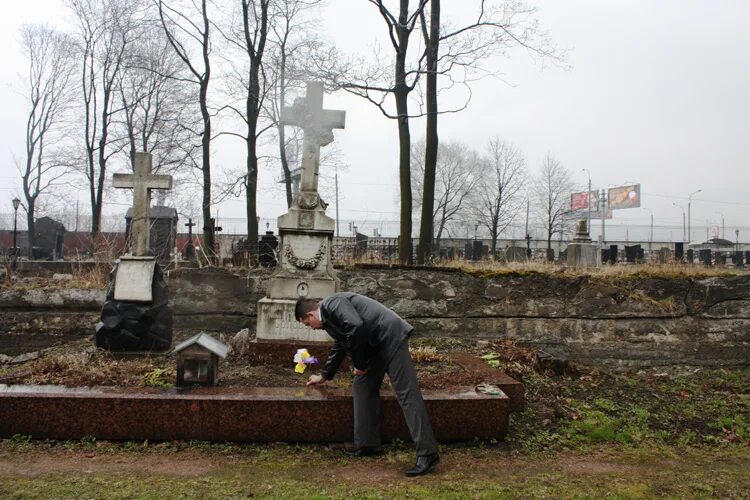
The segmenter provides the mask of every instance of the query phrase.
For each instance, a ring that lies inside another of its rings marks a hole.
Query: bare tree
[[[551,242],[554,234],[562,234],[565,220],[564,215],[568,208],[572,184],[568,170],[557,160],[548,154],[542,164],[541,169],[533,184],[532,193],[536,203],[535,209],[540,222],[546,230],[548,259],[551,260]]]
[[[411,144],[409,104],[409,95],[415,88],[424,67],[424,50],[417,50],[415,55],[410,56],[410,38],[429,0],[418,0],[413,10],[409,8],[410,0],[399,0],[398,14],[391,11],[382,0],[367,0],[376,7],[385,25],[394,57],[389,69],[385,61],[380,58],[382,52],[376,48],[372,57],[344,65],[337,65],[332,68],[318,65],[317,71],[320,76],[336,86],[365,99],[376,106],[386,117],[397,121],[399,142],[400,225],[399,248],[399,260],[406,264],[412,262],[412,243],[411,239],[412,227]],[[395,105],[395,112],[385,103],[392,95]]]
[[[127,55],[126,66],[117,85],[122,106],[121,125],[127,138],[129,163],[134,166],[136,152],[148,152],[154,155],[154,171],[175,174],[184,165],[190,162],[193,153],[200,145],[194,142],[195,116],[191,104],[192,98],[181,81],[183,65],[167,40],[162,28],[148,23],[138,27],[138,43],[133,45]]]
[[[289,149],[297,147],[296,143],[299,139],[299,131],[296,131],[287,139],[285,127],[280,121],[281,111],[296,91],[303,87],[304,79],[308,72],[307,63],[312,57],[330,56],[330,52],[322,49],[320,37],[309,31],[317,25],[317,19],[310,15],[311,11],[322,4],[324,0],[275,0],[272,4],[272,19],[269,23],[269,46],[270,52],[266,57],[265,74],[272,97],[267,100],[268,113],[271,120],[276,124],[279,154],[288,208],[292,203],[292,173],[289,160]],[[332,65],[321,61],[321,65]]]
[[[432,234],[431,220],[428,216],[432,203],[439,136],[437,125],[439,111],[437,95],[441,90],[438,84],[438,77],[442,76],[447,82],[443,89],[458,86],[467,87],[479,75],[491,73],[480,61],[514,47],[523,48],[541,60],[551,59],[557,62],[564,61],[564,53],[557,50],[552,44],[546,32],[540,29],[538,22],[534,17],[536,9],[519,0],[504,0],[497,2],[482,0],[475,2],[476,14],[473,21],[457,27],[448,22],[441,23],[440,0],[430,0],[429,5],[421,13],[421,24],[425,47],[425,95],[426,137],[424,179],[425,192],[419,240],[417,261],[422,262],[431,249],[427,246]],[[461,110],[467,105],[471,95],[469,90],[466,103],[462,106],[441,112],[453,112]]]
[[[84,132],[85,136],[85,174],[88,184],[92,216],[91,234],[93,243],[100,231],[105,181],[109,160],[126,146],[126,141],[112,135],[113,120],[118,110],[116,106],[117,86],[124,63],[125,54],[134,36],[133,26],[137,21],[138,10],[134,1],[104,0],[65,0],[78,20],[78,42],[81,48],[82,63],[80,67]]]
[[[423,178],[422,208],[419,241],[417,248],[417,263],[421,264],[425,262],[426,256],[433,252],[432,242],[434,218],[432,214],[435,201],[435,187],[438,158],[438,107],[437,92],[438,58],[440,38],[440,0],[430,0],[429,8],[430,12],[430,20],[428,24],[424,10],[420,13],[422,30],[425,45],[426,67],[426,119],[424,155]]]
[[[481,162],[478,154],[461,143],[445,142],[440,145],[438,152],[434,194],[434,202],[431,216],[435,230],[435,248],[439,248],[439,242],[444,232],[449,225],[468,212],[471,196],[481,179]],[[423,207],[422,202],[424,170],[425,139],[414,144],[412,151],[412,182],[415,189],[415,204],[416,208]],[[429,247],[433,249],[433,241],[429,240]]]
[[[201,209],[204,222],[203,231],[203,243],[208,252],[214,252],[216,247],[211,219],[212,190],[211,153],[212,126],[208,98],[209,84],[211,80],[211,25],[207,0],[153,0],[157,6],[160,21],[169,43],[190,74],[177,80],[197,86],[198,94],[197,102],[200,109],[201,122],[195,133],[200,139],[201,145],[200,149],[201,153],[200,161],[196,162],[202,174],[202,198]]]
[[[51,187],[67,172],[67,168],[61,163],[57,148],[62,137],[59,133],[65,113],[73,98],[72,78],[75,71],[75,44],[71,37],[45,25],[32,25],[21,26],[21,46],[28,63],[28,70],[23,79],[24,93],[29,107],[25,132],[25,158],[19,169],[21,173],[27,218],[29,249],[36,246],[35,217],[37,205],[40,196]]]
[[[473,206],[475,218],[480,225],[487,228],[491,237],[491,254],[495,255],[497,243],[500,233],[510,225],[524,200],[522,194],[526,186],[526,161],[521,151],[513,145],[505,142],[496,137],[488,143],[488,153],[484,161],[485,166],[481,179],[476,188]]]

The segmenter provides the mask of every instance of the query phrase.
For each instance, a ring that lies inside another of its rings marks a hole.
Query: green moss
[[[142,378],[142,386],[147,387],[172,387],[175,376],[174,370],[167,368],[154,368],[154,369],[144,374]]]

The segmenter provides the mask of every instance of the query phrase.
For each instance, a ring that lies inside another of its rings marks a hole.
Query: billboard
[[[582,192],[572,193],[571,196],[570,211],[576,212],[582,210],[597,210],[597,198],[598,194],[596,190],[589,192]],[[591,207],[588,207],[589,203]]]
[[[608,189],[608,207],[613,210],[618,209],[639,208],[641,200],[640,184],[633,184],[635,185],[630,185],[612,188]]]

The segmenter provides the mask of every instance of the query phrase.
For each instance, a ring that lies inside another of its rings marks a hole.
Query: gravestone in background
[[[703,249],[699,250],[699,262],[705,266],[711,266],[712,264],[712,251],[709,249]]]
[[[483,246],[482,241],[478,240],[474,240],[472,243],[472,260],[481,260],[484,256]]]
[[[524,262],[528,260],[527,254],[527,250],[525,247],[513,246],[508,246],[504,251],[504,257],[507,262]]]
[[[630,245],[632,246],[625,245],[625,255],[627,263],[635,263],[642,259],[642,250],[640,245]]]
[[[100,322],[96,325],[95,338],[97,347],[113,350],[166,350],[171,346],[172,334],[172,311],[168,301],[167,286],[161,269],[150,249],[150,189],[170,189],[172,184],[171,176],[152,174],[152,159],[149,153],[136,153],[134,174],[114,174],[114,187],[119,188],[133,188],[133,207],[130,237],[130,253],[121,257],[116,263],[110,277],[110,283],[102,310]]]
[[[324,213],[327,206],[318,193],[318,180],[321,148],[333,142],[333,128],[345,128],[345,112],[323,109],[323,85],[319,82],[308,82],[306,97],[295,100],[294,106],[283,108],[281,118],[283,124],[299,127],[303,129],[302,170],[299,194],[295,198],[288,212],[278,218],[279,238],[279,264],[269,283],[266,296],[258,302],[257,327],[256,338],[271,340],[289,339],[315,341],[327,341],[331,338],[322,330],[313,330],[297,322],[294,316],[294,306],[299,297],[323,298],[337,291],[339,286],[331,259],[331,251],[335,221]]]
[[[610,263],[612,264],[616,264],[618,260],[618,246],[616,245],[610,245],[609,255]]]
[[[671,254],[670,249],[666,247],[663,247],[658,250],[657,255],[657,259],[659,264],[665,264],[669,261]]]
[[[741,267],[744,265],[743,258],[743,252],[739,251],[736,251],[732,253],[732,260],[733,264],[737,267]]]
[[[565,251],[565,260],[568,266],[575,268],[580,268],[599,267],[601,263],[601,255],[598,244],[592,242],[589,235],[588,224],[586,220],[577,221],[576,229],[577,229],[573,243],[568,245]],[[561,261],[563,260],[561,251]]]
[[[357,259],[361,258],[367,255],[368,246],[369,238],[367,235],[357,232],[355,235],[355,239],[354,258]]]
[[[66,230],[63,224],[47,216],[35,220],[35,226],[36,246],[31,249],[33,259],[50,259],[54,260],[63,259],[63,241]]]
[[[715,264],[718,265],[722,266],[726,265],[727,255],[725,252],[716,252],[715,257]]]
[[[746,264],[750,265],[750,251],[745,251],[744,254],[745,260],[744,258]]]
[[[177,231],[178,215],[175,208],[163,206],[152,206],[149,211],[149,254],[155,256],[160,263],[168,263],[171,259],[171,255],[175,245],[175,240]],[[126,213],[126,239],[130,238],[131,232],[133,212],[133,208],[129,208]]]
[[[694,260],[694,250],[692,249],[688,249],[686,253],[686,262],[689,264],[693,264]]]
[[[278,238],[274,235],[273,231],[267,231],[261,238],[259,245],[259,263],[261,267],[270,268],[276,266],[278,262],[277,260],[276,253],[278,246]]]
[[[675,260],[679,261],[683,259],[684,255],[684,243],[682,242],[676,242],[675,245]]]

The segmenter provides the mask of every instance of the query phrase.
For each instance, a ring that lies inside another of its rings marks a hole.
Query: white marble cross
[[[134,174],[113,174],[114,188],[133,188],[133,210],[131,227],[132,255],[137,256],[147,256],[150,250],[149,240],[150,230],[150,219],[149,214],[151,189],[172,189],[172,177],[168,175],[152,175],[152,157],[150,153],[136,152]]]
[[[301,191],[308,191],[317,192],[320,155],[320,148],[333,141],[332,128],[345,129],[345,111],[323,109],[323,84],[319,82],[307,82],[306,99],[297,99],[293,107],[283,107],[281,115],[281,124],[301,127],[304,133],[302,161],[302,171]]]

